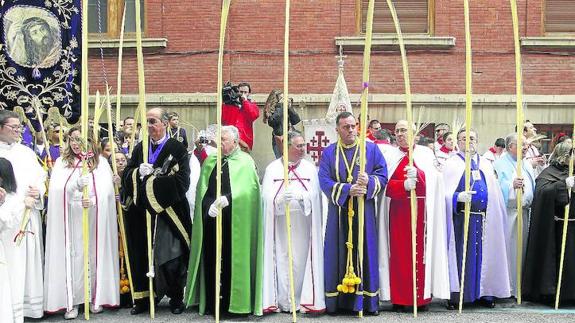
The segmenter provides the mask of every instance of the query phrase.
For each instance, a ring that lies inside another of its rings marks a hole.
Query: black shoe
[[[174,314],[181,314],[185,309],[185,307],[184,303],[180,300],[181,301],[174,301],[170,300],[170,311]]]
[[[418,306],[418,312],[427,312],[428,310],[428,305],[421,305],[423,306]]]
[[[406,306],[393,304],[392,307],[392,311],[394,312],[401,313],[399,312],[404,312],[404,307]]]
[[[379,311],[366,311],[364,312],[366,316],[379,316]]]
[[[446,306],[447,310],[456,310],[456,307],[458,305],[450,301],[448,301]]]
[[[495,302],[493,300],[489,300],[481,299],[479,302],[479,303],[482,307],[491,308],[495,308],[496,306]]]
[[[149,310],[149,304],[147,303],[140,303],[136,302],[136,303],[129,313],[132,315],[136,315],[145,312]]]

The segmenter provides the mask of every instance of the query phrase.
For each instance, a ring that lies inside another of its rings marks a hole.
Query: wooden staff
[[[142,127],[142,141],[143,162],[148,163],[148,135],[146,113],[146,100],[145,96],[146,92],[145,87],[144,61],[142,45],[141,16],[140,5],[140,1],[134,1],[135,5],[136,41],[138,75],[138,109],[139,109]],[[146,227],[148,258],[148,273],[147,273],[149,285],[150,318],[155,319],[154,275],[154,254],[152,242],[152,231],[151,214],[146,210]],[[137,124],[134,124],[134,132],[137,128]]]
[[[284,65],[283,108],[283,152],[284,186],[284,193],[289,189],[289,173],[288,166],[289,160],[288,155],[289,127],[288,121],[289,107],[288,88],[289,82],[289,41],[290,19],[290,0],[286,0],[285,7],[284,49]],[[292,316],[292,322],[296,323],[297,319],[295,300],[293,265],[292,240],[291,233],[291,228],[290,201],[284,199],[286,216],[286,227],[288,247],[288,264],[290,291],[291,308]]]
[[[561,247],[560,262],[558,280],[556,291],[555,308],[557,310],[559,306],[561,288],[563,272],[564,265],[564,261],[566,245],[566,241],[570,209],[570,202],[565,206],[563,222],[562,242]],[[569,164],[569,177],[573,176],[574,168],[574,162],[573,149],[571,149]],[[575,139],[575,119],[574,123],[572,135],[572,140]],[[568,188],[568,192],[569,200],[571,199],[571,190],[572,189]]]
[[[403,38],[399,21],[393,2],[391,0],[387,0],[387,4],[391,13],[398,39],[402,62],[402,67],[404,79],[406,106],[406,110],[408,125],[408,136],[409,166],[413,168],[413,157],[414,139],[415,135],[412,127],[413,123],[413,117],[411,95],[410,80],[408,64]],[[418,210],[417,209],[417,198],[415,190],[410,190],[411,229],[412,261],[412,277],[413,299],[413,313],[414,317],[417,317],[418,310],[417,305],[417,286],[416,265],[417,221]]]
[[[216,172],[216,200],[219,200],[221,196],[221,177],[222,165],[221,161],[222,157],[221,148],[222,104],[223,70],[223,62],[225,35],[229,9],[231,0],[222,0],[222,5],[220,27],[218,58],[217,77],[216,105],[217,117],[217,132],[216,137],[217,149]],[[215,281],[215,322],[219,323],[220,315],[220,293],[222,246],[222,217],[221,210],[219,207],[216,219],[216,248]]]
[[[94,142],[95,143],[99,143],[99,133],[98,124],[101,113],[101,98],[99,90],[97,90],[95,96],[94,115],[93,119],[92,138]]]
[[[88,149],[88,134],[89,130],[88,126],[89,104],[88,100],[89,96],[88,75],[88,1],[82,1],[82,49],[81,67],[82,71],[81,75],[81,129],[84,146],[84,151],[87,157]],[[84,316],[87,321],[90,317],[89,303],[90,305],[90,291],[89,262],[89,237],[88,208],[83,208],[82,216],[83,222],[83,239],[84,271]],[[86,157],[82,161],[82,176],[86,176],[88,172],[87,168]],[[88,198],[88,187],[84,187],[83,192],[83,199]]]
[[[124,6],[120,35],[119,41],[118,56],[117,84],[116,103],[116,112],[115,119],[117,132],[121,130],[120,124],[121,112],[120,114],[121,108],[122,80],[122,72],[123,52],[124,34],[125,28],[126,6]]]
[[[123,208],[118,197],[116,200],[116,205],[118,216],[118,222],[120,234],[121,241],[124,252],[127,270],[128,277],[130,286],[130,292],[133,304],[134,302],[134,293],[133,282],[131,272],[131,268],[127,246],[125,227],[124,223]],[[108,126],[108,130],[111,135],[113,130],[112,123],[111,103],[110,98],[110,89],[106,83],[107,112]],[[116,145],[114,140],[109,140],[112,147],[112,153],[111,157],[112,165],[112,170],[117,177],[118,173],[116,158]],[[114,185],[114,189],[116,197],[120,196],[119,195],[119,185],[115,183]]]
[[[523,130],[524,126],[522,77],[521,60],[521,54],[517,8],[516,0],[510,0],[512,16],[514,40],[516,87],[516,106],[517,150],[517,156],[516,173],[518,178],[522,178],[522,173],[523,153],[522,149],[523,145]],[[521,304],[522,300],[521,289],[523,237],[522,239],[523,223],[523,207],[522,202],[523,188],[516,188],[517,216],[517,235],[516,276],[516,293],[517,303]]]
[[[371,49],[373,29],[373,20],[375,0],[369,0],[368,7],[366,25],[366,38],[364,47],[363,64],[362,85],[360,117],[359,152],[359,158],[360,166],[358,175],[365,172],[366,156],[366,133],[367,125],[368,103],[369,75],[370,67]],[[357,196],[358,206],[358,266],[359,282],[356,287],[359,292],[363,292],[363,285],[359,279],[363,280],[363,261],[364,239],[364,223],[365,201],[365,197]],[[359,317],[363,317],[363,308],[358,313]],[[353,203],[349,203],[349,208],[353,208]],[[353,224],[352,219],[350,216],[350,226]],[[347,175],[352,177],[352,174]]]
[[[466,106],[465,129],[465,171],[464,175],[465,185],[465,190],[467,193],[470,189],[471,165],[470,142],[470,130],[472,122],[472,61],[470,25],[469,16],[469,0],[464,0],[465,40],[465,57],[466,79]],[[461,313],[463,307],[465,275],[468,237],[468,231],[471,203],[466,201],[464,211],[464,229],[463,250],[460,287],[459,304],[459,313]]]

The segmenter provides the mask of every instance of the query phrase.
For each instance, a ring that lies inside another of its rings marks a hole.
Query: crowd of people
[[[25,122],[16,113],[0,109],[0,284],[0,315],[5,322],[23,322],[24,317],[39,318],[47,314],[62,313],[66,319],[76,318],[88,292],[89,312],[130,305],[133,316],[145,312],[166,296],[172,313],[179,314],[187,309],[213,315],[216,310],[216,284],[220,292],[219,307],[223,314],[239,315],[297,311],[313,314],[351,312],[377,315],[383,302],[391,303],[395,311],[426,310],[432,299],[445,300],[448,309],[456,309],[463,291],[463,302],[494,308],[498,300],[518,296],[520,283],[524,300],[550,304],[555,298],[563,229],[567,230],[561,301],[575,301],[574,204],[564,227],[564,207],[574,202],[569,195],[575,180],[568,170],[573,148],[571,138],[564,136],[555,141],[552,154],[546,159],[535,147],[536,129],[527,120],[520,148],[516,131],[501,138],[481,156],[478,151],[479,134],[470,128],[467,146],[465,129],[452,129],[448,124],[436,124],[434,139],[416,138],[418,144],[409,147],[408,133],[411,127],[418,138],[418,129],[404,120],[398,121],[392,131],[385,131],[378,120],[371,120],[365,130],[359,130],[359,119],[349,112],[338,113],[335,123],[338,140],[324,149],[318,166],[306,159],[305,137],[294,128],[301,120],[289,103],[289,128],[284,132],[279,121],[283,117],[282,92],[273,90],[264,109],[264,120],[272,129],[272,148],[277,159],[266,165],[256,165],[249,153],[253,146],[253,123],[260,115],[256,104],[248,97],[252,89],[245,83],[239,85],[239,104],[225,104],[219,148],[213,135],[196,137],[189,145],[186,131],[179,126],[179,116],[159,108],[148,109],[146,119],[149,142],[142,142],[142,129],[129,117],[109,139],[91,128],[85,135],[78,126],[62,130],[58,124],[48,126],[46,141],[30,135]],[[217,187],[217,149],[221,150],[221,187]],[[365,156],[361,158],[359,131],[366,131]],[[465,177],[465,153],[471,156],[470,178]],[[516,172],[518,151],[524,156],[520,177]],[[287,153],[289,181],[285,182],[283,154]],[[518,235],[518,217],[522,215],[523,231]],[[467,206],[470,210],[467,229],[464,213]],[[265,169],[263,180],[258,177],[257,168]],[[416,231],[412,233],[412,211],[416,220]],[[289,292],[293,277],[294,305]],[[460,286],[463,266],[466,285]],[[517,281],[517,271],[522,268],[522,281]],[[283,152],[283,140],[287,140],[288,150]],[[516,263],[520,251],[522,264]]]

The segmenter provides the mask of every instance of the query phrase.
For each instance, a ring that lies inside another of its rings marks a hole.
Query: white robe
[[[489,195],[484,223],[482,250],[482,256],[480,296],[492,296],[500,298],[510,297],[510,290],[509,277],[507,269],[507,256],[504,230],[506,223],[506,211],[501,193],[491,163],[486,159],[477,154],[472,158],[479,159],[479,169],[484,175]],[[453,223],[453,197],[465,170],[465,162],[457,155],[452,157],[446,162],[443,173],[445,185],[446,212],[448,224],[448,242],[449,248],[448,252],[450,273],[450,284],[452,292],[459,292],[460,284],[457,266],[457,257],[455,247],[455,237]]]
[[[303,312],[325,312],[322,224],[321,197],[316,167],[310,162],[306,160],[301,160],[294,173],[290,173],[290,186],[299,189],[304,196],[303,201],[292,201],[290,205],[291,231],[292,240],[294,284],[296,308]],[[264,212],[264,271],[263,294],[263,312],[291,311],[290,300],[288,255],[285,210],[285,206],[280,197],[283,193],[283,164],[281,158],[272,162],[266,169],[262,188]]]
[[[82,220],[82,192],[77,189],[77,181],[81,174],[81,165],[77,168],[67,167],[62,158],[58,158],[54,166],[50,182],[50,197],[48,205],[46,247],[45,288],[45,307],[47,312],[56,312],[64,309],[69,310],[74,306],[84,302],[84,265]],[[116,207],[111,168],[103,157],[100,157],[98,166],[91,174],[89,184],[89,195],[94,204],[89,210],[90,245],[90,269],[91,291],[90,302],[96,306],[118,306],[120,301],[119,280],[118,231]]]
[[[0,287],[0,318],[2,318],[2,322],[11,323],[19,323],[23,322],[23,290],[18,290],[23,284],[25,273],[25,269],[22,264],[25,264],[25,245],[17,246],[13,241],[14,237],[14,233],[20,225],[20,220],[24,211],[24,206],[23,199],[13,193],[7,195],[4,202],[0,207]]]
[[[43,203],[44,199],[46,174],[38,162],[37,157],[31,149],[21,144],[17,143],[10,145],[4,143],[0,143],[0,157],[5,158],[11,162],[17,182],[17,195],[23,200],[30,186],[34,186],[40,191],[40,197],[30,214],[30,220],[26,229],[27,233],[22,241],[20,248],[24,249],[24,251],[20,250],[18,255],[14,254],[15,257],[19,257],[17,266],[21,271],[19,277],[16,278],[21,286],[17,289],[18,297],[22,296],[22,304],[21,309],[25,317],[39,318],[43,316],[43,241],[42,224],[40,212],[44,207]],[[14,228],[12,238],[16,235],[19,230],[19,225]],[[17,220],[21,221],[23,214]],[[16,307],[14,311],[20,311]]]
[[[186,191],[186,196],[190,209],[190,215],[193,224],[193,218],[195,207],[195,201],[196,189],[197,185],[200,175],[201,166],[197,158],[194,154],[189,154],[190,178],[190,183],[187,193]]]
[[[424,146],[416,145],[414,151],[414,163],[425,173],[426,185],[426,213],[425,262],[425,274],[424,299],[432,297],[444,299],[450,299],[449,275],[446,230],[446,220],[443,179],[434,164],[434,152],[429,148]],[[390,280],[389,219],[390,198],[386,197],[384,191],[380,205],[378,221],[380,238],[379,243],[379,256],[380,300],[385,301],[390,300]],[[399,148],[388,145],[378,145],[384,156],[388,167],[388,177],[392,176],[401,160],[405,155]]]
[[[516,191],[513,187],[513,179],[517,177],[516,168],[517,164],[506,151],[494,164],[498,177],[507,212],[505,232],[507,249],[507,256],[511,293],[512,296],[517,297],[517,260],[518,220],[517,198]],[[523,222],[522,227],[522,267],[525,260],[526,250],[529,232],[530,222],[530,207],[534,197],[535,185],[535,177],[533,169],[528,160],[523,160],[523,171],[524,185],[522,199],[523,208],[522,215]]]

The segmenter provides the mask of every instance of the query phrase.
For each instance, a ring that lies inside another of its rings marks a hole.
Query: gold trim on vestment
[[[374,292],[364,291],[356,291],[355,294],[356,295],[372,297],[375,297],[379,295],[380,291],[379,288],[378,290]],[[338,291],[330,293],[331,292],[326,292],[325,295],[327,297],[335,297],[339,296],[340,292],[336,292]],[[347,294],[342,294],[345,295],[349,295]]]
[[[188,234],[180,220],[175,212],[172,208],[173,207],[170,207],[166,209],[166,211],[168,215],[182,235],[189,249],[190,246],[190,239]]]
[[[132,177],[133,191],[133,200],[134,204],[137,204],[138,193],[137,176],[137,171],[135,168],[134,170],[131,177]]]
[[[156,178],[154,174],[147,180],[146,185],[146,196],[147,198],[149,203],[155,212],[159,214],[160,213],[164,210],[160,205],[155,196],[153,186],[154,182]]]

